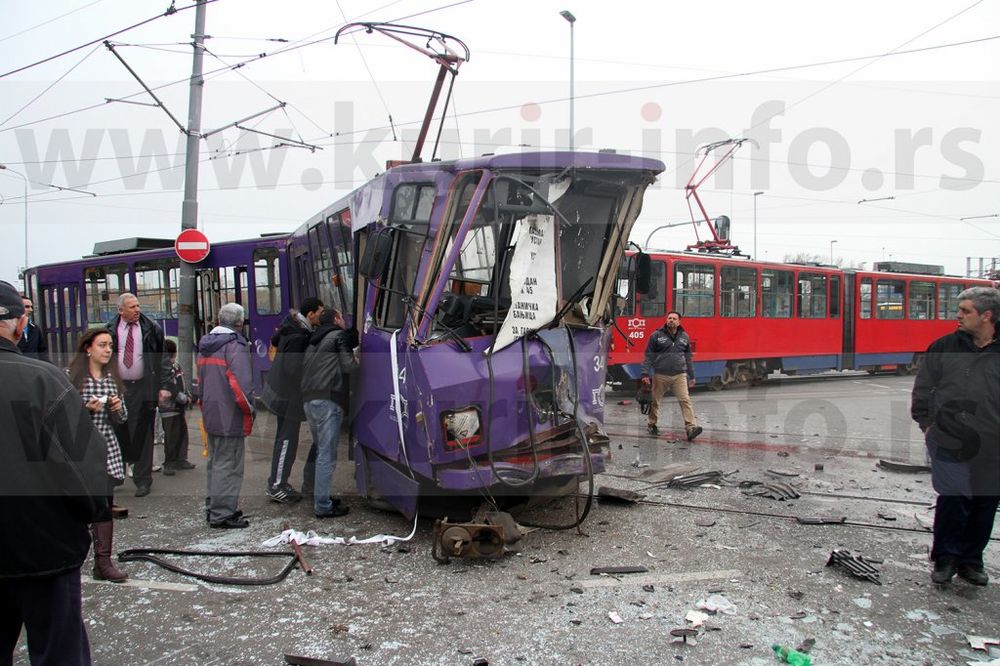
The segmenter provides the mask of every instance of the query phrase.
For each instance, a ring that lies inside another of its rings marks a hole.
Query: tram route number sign
[[[200,262],[206,258],[210,251],[210,243],[206,235],[198,229],[186,229],[179,234],[175,241],[175,251],[180,260],[186,263],[196,263]]]

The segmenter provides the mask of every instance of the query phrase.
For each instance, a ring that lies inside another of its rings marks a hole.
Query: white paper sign
[[[502,349],[521,337],[551,322],[556,313],[558,304],[555,267],[555,223],[553,215],[530,215],[523,219],[512,257],[509,281],[512,302],[497,338],[495,349]]]

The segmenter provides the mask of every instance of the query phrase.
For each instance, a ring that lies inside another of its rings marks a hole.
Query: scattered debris
[[[655,591],[654,585],[650,584],[646,584],[642,586],[642,590],[646,592],[650,592],[651,593]]]
[[[715,525],[717,521],[710,519],[695,519],[695,525],[702,527],[711,527]]]
[[[681,638],[684,644],[688,644],[688,638],[696,637],[698,633],[697,629],[684,627],[686,628],[679,628],[673,629],[669,632],[672,636]],[[691,645],[696,643],[692,640]]]
[[[287,654],[284,654],[285,663],[294,666],[356,666],[356,661],[354,657],[335,657],[331,659],[318,658]]]
[[[796,499],[800,497],[798,491],[790,484],[778,482],[766,482],[762,483],[741,484],[745,487],[750,486],[749,490],[743,490],[744,494],[751,496],[759,496],[780,501]]]
[[[624,622],[624,621],[620,614],[614,611],[608,613],[609,619],[615,624],[620,624]]]
[[[928,465],[915,464],[899,461],[883,459],[878,460],[878,466],[885,470],[904,473],[929,473],[931,469]]]
[[[806,638],[796,647],[796,651],[808,654],[814,646],[817,641],[813,638]]]
[[[715,483],[722,480],[723,473],[719,470],[710,471],[677,476],[670,480],[667,485],[672,488],[691,488],[705,484]]]
[[[846,521],[846,517],[842,516],[815,517],[807,516],[799,516],[801,517],[796,517],[797,523],[803,525],[823,525],[844,524]]]
[[[703,600],[698,601],[696,605],[699,609],[707,611],[711,613],[722,613],[728,615],[734,615],[737,611],[737,607],[723,595],[715,594]]]
[[[643,566],[610,566],[608,567],[595,567],[591,569],[590,574],[595,575],[609,574],[613,575],[639,573],[647,573],[648,569]]]
[[[805,594],[804,592],[797,590],[788,590],[787,592],[788,596],[796,600],[800,600],[804,598]]]
[[[789,452],[785,451],[777,451],[777,456],[786,458],[790,456]]]
[[[1000,645],[1000,638],[994,637],[989,637],[970,635],[966,635],[966,638],[971,648],[975,650],[988,651],[988,645]]]
[[[822,463],[815,463],[814,468],[815,471],[824,471],[824,464]]]
[[[498,559],[504,554],[505,530],[503,526],[474,523],[449,523],[446,518],[435,521],[432,547],[432,557],[440,563],[447,563],[451,557]]]
[[[651,469],[644,472],[640,475],[639,479],[648,483],[657,483],[668,482],[679,476],[688,475],[700,469],[700,465],[688,463],[674,463],[661,468]]]
[[[881,512],[877,514],[878,518],[888,521],[895,521],[897,520],[896,516],[883,513],[881,513]]]
[[[634,504],[646,497],[642,494],[629,490],[616,488],[605,486],[600,486],[597,491],[597,496],[602,503],[606,502],[626,504]]]
[[[845,569],[850,573],[856,577],[868,580],[878,585],[882,584],[879,578],[879,571],[862,557],[855,557],[851,555],[849,551],[842,549],[835,549],[831,553],[826,566],[838,565]]]
[[[524,536],[524,532],[509,513],[500,511],[489,511],[485,513],[484,520],[486,524],[503,528],[504,543],[509,546],[518,541]]]
[[[480,657],[473,660],[473,666],[489,666],[489,662],[486,658]]]
[[[768,474],[779,477],[792,478],[799,476],[799,472],[793,470],[781,469],[774,469],[770,468],[764,471]]]
[[[696,610],[689,610],[685,617],[685,620],[691,623],[693,627],[698,627],[705,623],[709,618],[709,614]]]

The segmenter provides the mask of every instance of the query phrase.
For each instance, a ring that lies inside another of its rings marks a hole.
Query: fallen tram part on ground
[[[882,584],[879,577],[880,573],[871,563],[861,556],[852,556],[849,551],[842,549],[835,549],[831,553],[826,566],[840,566],[856,577],[870,581],[878,585]]]
[[[304,558],[300,560],[296,552],[248,551],[217,551],[141,548],[125,550],[118,553],[118,561],[124,562],[147,561],[173,572],[209,583],[228,585],[251,586],[271,585],[283,581],[295,566],[299,564],[308,575]],[[287,558],[288,562],[277,574],[267,577],[249,577],[227,576],[190,571],[159,557],[159,555],[172,555],[184,557],[219,558]]]

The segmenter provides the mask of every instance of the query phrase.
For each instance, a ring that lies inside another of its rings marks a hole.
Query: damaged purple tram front
[[[620,264],[645,191],[665,166],[656,160],[601,153],[552,152],[495,156],[396,167],[351,194],[341,205],[327,210],[353,231],[357,265],[353,317],[360,331],[362,362],[352,390],[352,442],[358,490],[369,499],[386,501],[405,515],[441,512],[461,515],[462,501],[489,499],[499,504],[576,488],[581,477],[603,471],[610,447],[603,430],[604,392],[611,311]]]

